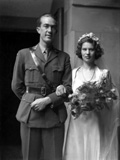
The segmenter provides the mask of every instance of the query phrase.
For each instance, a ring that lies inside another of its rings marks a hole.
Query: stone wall
[[[86,33],[93,32],[99,37],[101,42],[101,46],[103,47],[105,53],[103,57],[99,60],[98,60],[97,64],[104,68],[108,68],[109,69],[116,84],[120,92],[120,70],[119,72],[120,66],[120,15],[120,2],[111,0],[108,0],[104,2],[103,0],[84,0],[86,1],[80,0],[65,0],[64,3],[64,50],[70,54],[72,67],[74,68],[80,65],[81,61],[75,55],[76,47],[78,38],[83,34]]]

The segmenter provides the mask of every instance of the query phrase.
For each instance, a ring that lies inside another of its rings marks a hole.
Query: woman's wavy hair
[[[92,44],[95,50],[95,58],[96,60],[100,58],[104,53],[103,49],[101,48],[100,43],[99,43],[91,38],[92,37],[87,37],[87,36],[83,38],[82,38],[79,40],[78,41],[76,52],[76,54],[81,60],[82,58],[82,56],[81,51],[83,43],[88,42]]]

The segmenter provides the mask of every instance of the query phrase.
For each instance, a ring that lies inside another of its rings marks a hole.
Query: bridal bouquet
[[[69,101],[70,99],[69,106],[71,109],[71,113],[74,119],[75,119],[84,111],[101,110],[105,108],[106,106],[109,110],[109,105],[112,101],[117,99],[116,91],[114,87],[110,87],[113,86],[111,82],[108,81],[106,76],[102,76],[99,82],[84,82],[83,85],[77,88],[76,93],[69,95]]]

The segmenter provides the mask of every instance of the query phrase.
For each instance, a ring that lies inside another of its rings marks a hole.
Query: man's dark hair
[[[57,21],[54,15],[53,15],[49,13],[44,13],[44,14],[40,16],[37,20],[37,27],[40,27],[41,23],[42,16],[43,17],[50,17],[54,19],[55,21],[56,26],[57,25]]]

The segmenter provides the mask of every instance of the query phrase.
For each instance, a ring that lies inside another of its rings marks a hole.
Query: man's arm
[[[48,95],[46,96],[48,97],[39,98],[35,100],[35,101],[31,103],[31,107],[37,111],[43,110],[48,104],[51,104],[51,108],[52,108],[56,107],[65,102],[68,101],[68,95],[72,93],[71,82],[72,84],[72,73],[70,61],[70,57],[68,56],[67,55],[65,63],[65,67],[63,76],[62,81],[62,85],[60,85],[58,86],[59,90],[59,91],[64,92],[62,95],[58,96],[56,92],[56,91]]]
[[[64,72],[62,79],[62,84],[65,88],[66,92],[67,93],[63,95],[65,96],[59,96],[55,93],[57,92],[54,92],[49,95],[48,94],[48,98],[49,96],[52,102],[52,106],[55,107],[59,105],[64,102],[68,101],[68,95],[72,93],[72,86],[71,88],[72,84],[72,71],[70,61],[70,56],[68,55],[67,54],[64,64],[65,62],[64,67],[65,65]]]
[[[20,51],[19,51],[16,57],[16,59],[14,67],[12,81],[11,86],[13,91],[18,98],[21,99],[23,94],[25,93],[24,77],[24,57],[22,56]]]

